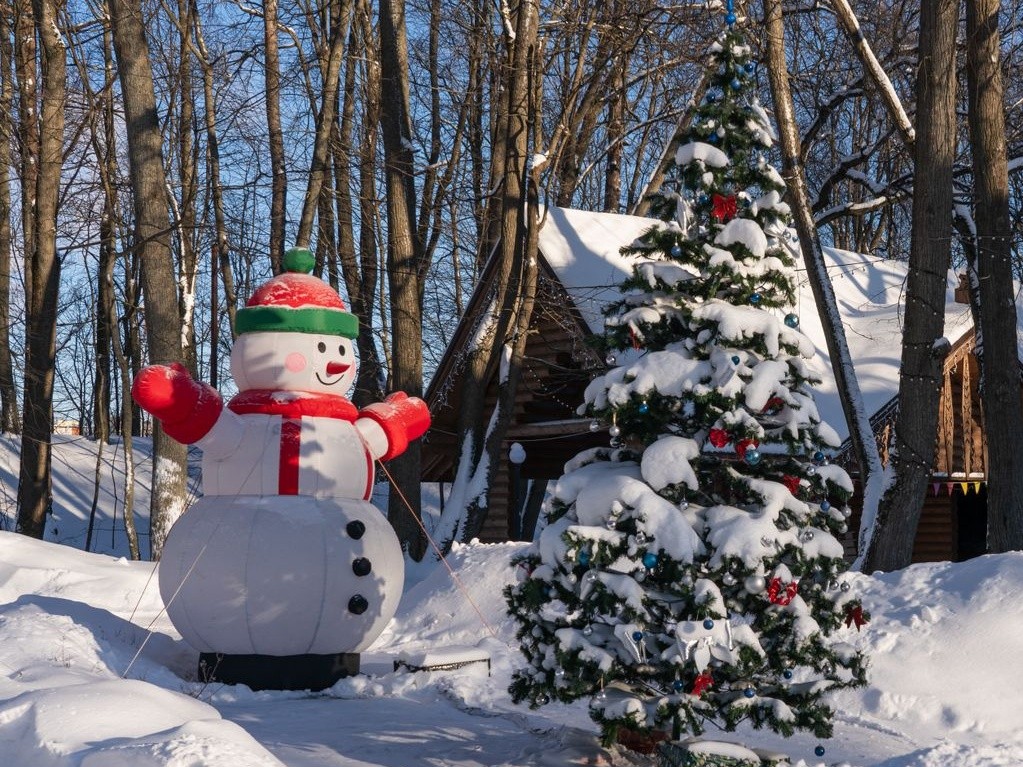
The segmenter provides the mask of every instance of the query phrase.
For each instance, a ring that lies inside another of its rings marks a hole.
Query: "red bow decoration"
[[[785,404],[783,400],[780,397],[774,396],[769,398],[761,412],[765,414],[773,414],[779,411]]]
[[[709,433],[709,440],[714,447],[719,448],[723,448],[731,441],[727,431],[719,428],[712,428]]]
[[[714,194],[712,197],[712,214],[714,218],[721,222],[726,222],[735,217],[737,210],[737,201],[734,195],[724,195]]]
[[[789,475],[784,475],[782,480],[785,485],[793,496],[797,496],[800,485],[800,477]]]
[[[744,439],[736,444],[736,452],[740,460],[744,459],[748,449],[758,447],[759,445],[758,441],[751,439]]]
[[[862,606],[858,604],[849,604],[846,609],[845,624],[847,628],[854,624],[859,632],[862,626],[868,622],[868,618],[864,615]]]
[[[767,591],[768,598],[771,603],[783,606],[789,605],[798,591],[798,581],[794,580],[787,584],[782,593],[782,582],[780,578],[774,576],[769,583]]]
[[[709,671],[703,671],[695,678],[691,694],[695,696],[700,696],[711,687],[713,683],[713,679]]]
[[[630,328],[629,332],[630,334],[630,339],[633,349],[639,350],[641,347],[641,343],[640,339],[638,335],[634,329]]]

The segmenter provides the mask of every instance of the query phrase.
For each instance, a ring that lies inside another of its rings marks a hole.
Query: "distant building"
[[[67,419],[59,419],[54,422],[53,433],[62,435],[77,436],[81,436],[81,428],[80,424],[77,420]]]

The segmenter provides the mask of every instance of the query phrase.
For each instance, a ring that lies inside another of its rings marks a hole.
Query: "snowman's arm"
[[[238,450],[245,440],[246,428],[246,420],[228,408],[224,408],[210,430],[201,438],[194,443],[202,449],[205,457],[215,460],[223,460]]]
[[[167,435],[183,444],[193,444],[205,436],[215,424],[224,408],[223,403],[217,391],[207,384],[194,380],[186,369],[178,362],[169,366],[151,365],[141,370],[134,380],[131,392],[136,402],[159,421]]]
[[[419,437],[426,432],[430,424],[430,414],[426,403],[418,397],[409,397],[401,391],[388,396],[383,402],[373,404],[359,411],[359,417],[354,424],[362,435],[375,459],[386,461],[399,455],[405,451],[410,441]]]
[[[354,422],[356,428],[362,437],[373,459],[379,459],[387,453],[389,441],[387,435],[379,423],[374,419],[367,417],[361,417]]]

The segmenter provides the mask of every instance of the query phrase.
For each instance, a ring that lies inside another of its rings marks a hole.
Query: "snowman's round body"
[[[166,542],[159,567],[159,586],[171,621],[190,645],[207,654],[280,656],[323,655],[361,652],[378,636],[393,615],[402,591],[404,563],[400,545],[388,522],[376,508],[364,500],[297,496],[248,496],[216,495],[201,497],[174,526]]]

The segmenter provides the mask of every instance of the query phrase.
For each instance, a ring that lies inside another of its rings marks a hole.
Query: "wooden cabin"
[[[617,252],[622,245],[631,242],[652,225],[649,219],[550,208],[540,235],[537,296],[515,408],[491,494],[488,519],[480,537],[485,542],[529,539],[549,482],[561,475],[564,464],[583,449],[608,444],[608,433],[590,431],[591,420],[576,415],[587,383],[607,366],[588,341],[604,327],[602,310],[618,293],[617,286],[631,270],[630,263]],[[423,442],[423,481],[441,483],[442,500],[445,486],[453,481],[456,468],[456,436],[464,350],[468,347],[489,296],[493,276],[492,263],[484,271],[425,394],[434,420]],[[493,410],[497,396],[497,370],[489,371],[488,412]],[[518,465],[509,460],[510,447],[518,442],[526,456]]]
[[[606,366],[589,341],[603,330],[603,308],[618,296],[617,286],[631,271],[632,262],[618,252],[653,224],[650,219],[550,207],[540,233],[538,297],[514,413],[490,499],[490,512],[480,540],[492,542],[530,538],[548,483],[562,475],[564,463],[584,448],[608,444],[607,430],[590,431],[591,420],[576,414],[587,383]],[[955,299],[956,276],[950,273],[946,307],[946,335],[953,347],[946,361],[936,464],[918,534],[914,556],[917,561],[957,560],[983,553],[986,524],[986,464],[970,308]],[[897,409],[898,372],[901,353],[901,305],[907,273],[905,264],[884,261],[867,255],[828,249],[824,257],[836,294],[863,399],[885,454]],[[457,469],[455,437],[464,350],[470,342],[488,295],[493,274],[485,270],[426,394],[434,420],[423,446],[423,480],[440,483],[442,498]],[[809,363],[822,380],[815,390],[819,413],[844,440],[848,435],[816,306],[804,271],[797,266],[798,295],[795,310],[800,317],[800,329],[813,340],[819,354]],[[497,400],[497,370],[489,373],[488,406]],[[515,442],[525,450],[521,464],[508,459]]]
[[[985,553],[987,522],[987,464],[979,386],[979,363],[974,353],[976,336],[970,331],[957,341],[945,361],[942,393],[939,405],[939,418],[934,469],[922,510],[913,551],[913,562],[960,561]],[[893,397],[889,403],[871,417],[882,461],[887,464],[898,407],[898,397]],[[855,531],[859,525],[859,494],[852,501],[853,514],[850,527]],[[854,542],[851,537],[846,543],[850,555],[855,554]],[[849,467],[854,479],[856,467]],[[843,452],[847,458],[848,443]]]

